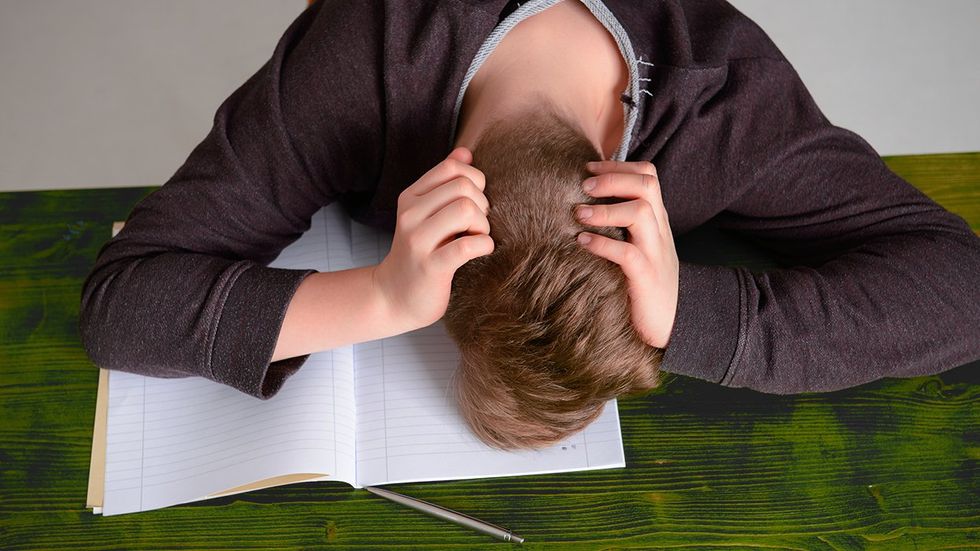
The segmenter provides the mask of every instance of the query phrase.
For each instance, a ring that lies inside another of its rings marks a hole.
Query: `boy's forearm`
[[[345,345],[373,340],[399,334],[416,329],[389,308],[378,289],[373,285],[372,273],[375,267],[371,266],[345,270],[310,274],[298,287],[287,309],[271,362],[334,348]]]

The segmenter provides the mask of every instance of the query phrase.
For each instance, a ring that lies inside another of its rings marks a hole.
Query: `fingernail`
[[[593,213],[593,209],[590,207],[579,207],[576,212],[577,217],[582,220],[588,219]]]
[[[593,190],[596,186],[596,178],[590,177],[584,181],[582,185],[582,189],[586,192]]]
[[[578,242],[583,245],[589,243],[592,239],[590,235],[585,233],[580,233],[577,238]]]

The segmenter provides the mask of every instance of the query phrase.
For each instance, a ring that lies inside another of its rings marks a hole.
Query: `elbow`
[[[100,368],[164,378],[177,378],[195,375],[194,369],[185,367],[192,364],[193,358],[179,357],[176,344],[166,336],[161,337],[154,331],[160,328],[145,326],[137,312],[140,308],[139,297],[147,294],[146,290],[139,289],[132,284],[128,274],[143,261],[139,258],[98,266],[93,270],[82,284],[77,328],[81,344],[91,362]]]
[[[111,351],[108,346],[111,342],[106,333],[107,321],[107,289],[117,272],[98,267],[92,270],[83,283],[81,291],[78,322],[77,328],[82,345],[89,359],[98,367],[112,369],[113,365]]]
[[[116,370],[137,371],[132,366],[138,362],[133,353],[138,329],[125,314],[131,303],[120,284],[125,283],[124,274],[141,261],[137,258],[135,262],[118,261],[106,264],[98,262],[83,283],[81,291],[78,322],[77,327],[81,343],[88,357],[97,367]]]

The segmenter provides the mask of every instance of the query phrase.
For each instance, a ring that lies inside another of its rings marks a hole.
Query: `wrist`
[[[386,336],[391,336],[411,331],[422,327],[409,317],[404,308],[400,307],[397,302],[386,290],[386,286],[383,284],[379,270],[380,264],[366,268],[370,274],[370,300],[379,323],[385,328]]]

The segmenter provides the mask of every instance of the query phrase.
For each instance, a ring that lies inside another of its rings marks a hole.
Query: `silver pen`
[[[523,538],[506,529],[425,501],[380,488],[367,486],[363,488],[376,495],[425,513],[455,523],[509,542],[524,543]]]

